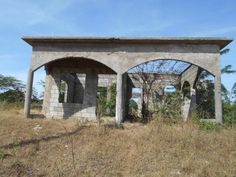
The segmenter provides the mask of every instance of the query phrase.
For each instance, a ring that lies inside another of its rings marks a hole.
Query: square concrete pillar
[[[123,103],[124,105],[123,96],[123,75],[119,73],[117,75],[117,85],[116,92],[117,90],[116,97],[116,116],[115,123],[116,127],[120,127],[121,123],[123,119]]]
[[[33,71],[30,69],[29,68],[28,74],[27,85],[25,97],[24,109],[24,113],[27,118],[31,117],[30,116],[30,107],[31,103],[32,89],[33,83],[34,71]]]
[[[96,107],[97,94],[98,82],[98,75],[95,73],[87,73],[86,76],[85,86],[84,95],[83,105],[83,109],[86,109],[88,114],[91,116],[89,117],[94,117],[95,119],[96,115],[95,113]]]
[[[216,122],[221,123],[223,123],[222,110],[222,103],[221,88],[221,75],[220,70],[217,75],[216,74],[214,81],[216,82],[214,83],[215,89],[215,116]]]
[[[45,68],[46,73],[45,84],[44,94],[43,105],[43,110],[42,110],[45,115],[49,112],[50,101],[51,93],[52,81],[52,77],[48,67],[46,65]]]

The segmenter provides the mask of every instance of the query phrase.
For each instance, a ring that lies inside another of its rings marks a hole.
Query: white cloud
[[[73,0],[64,1],[60,0],[61,1],[52,0],[44,1],[44,4],[41,3],[41,4],[36,1],[22,0],[20,1],[5,1],[1,2],[0,11],[1,11],[0,16],[0,21],[2,24],[6,24],[12,26],[19,26],[20,23],[23,26],[30,26],[35,25],[41,23],[52,22],[58,20],[59,20],[56,16],[62,11],[69,7],[75,1]]]

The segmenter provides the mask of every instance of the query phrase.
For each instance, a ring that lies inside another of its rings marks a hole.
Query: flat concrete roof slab
[[[130,38],[122,37],[118,38],[112,37],[77,37],[55,36],[51,37],[49,36],[23,36],[22,39],[26,42],[32,46],[33,46],[40,43],[84,43],[109,44],[113,43],[118,44],[180,44],[201,45],[217,45],[222,49],[226,46],[233,41],[233,39],[227,38],[221,37],[223,38],[217,37],[157,37],[159,38],[153,37],[136,37]]]

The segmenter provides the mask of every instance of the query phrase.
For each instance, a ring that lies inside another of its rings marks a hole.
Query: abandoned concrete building
[[[188,64],[176,73],[149,73],[150,77],[160,79],[154,79],[153,83],[154,87],[153,92],[157,97],[153,99],[161,99],[164,93],[165,88],[169,85],[173,86],[177,89],[182,90],[186,84],[190,87],[188,99],[185,99],[182,108],[182,114],[184,119],[188,118],[196,102],[196,81],[203,70],[207,71],[214,76],[215,120],[220,123],[222,122],[221,82],[220,51],[233,40],[225,38],[89,38],[67,37],[23,37],[22,39],[33,47],[31,63],[28,73],[28,78],[24,112],[27,118],[30,116],[30,110],[34,72],[39,68],[44,66],[46,71],[45,90],[43,105],[43,112],[46,118],[62,118],[75,117],[91,119],[96,119],[96,101],[99,88],[108,88],[111,84],[116,83],[116,108],[115,123],[119,126],[127,114],[128,102],[133,96],[132,88],[141,88],[140,83],[134,78],[138,75],[132,69],[139,65],[156,60],[174,60]],[[107,100],[111,98],[107,89]]]

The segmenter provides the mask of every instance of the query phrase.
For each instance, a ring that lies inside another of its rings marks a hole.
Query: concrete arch
[[[113,66],[108,66],[107,63],[106,63],[102,61],[97,60],[99,59],[88,58],[76,56],[67,56],[65,57],[58,57],[60,58],[53,57],[49,57],[45,58],[43,62],[32,63],[31,66],[31,70],[34,72],[43,66],[47,65],[47,64],[62,60],[70,60],[75,59],[79,61],[80,60],[88,60],[99,63],[100,64],[101,64],[110,69],[115,73],[117,72],[113,69]]]
[[[217,72],[215,67],[203,61],[199,61],[198,59],[190,59],[192,60],[185,58],[166,58],[159,57],[159,58],[152,59],[154,58],[135,59],[139,61],[140,62],[133,63],[126,71],[127,73],[127,71],[136,67],[142,64],[144,64],[150,62],[161,60],[173,60],[183,62],[194,65],[201,68],[202,69],[206,70],[208,72],[214,76],[215,76]]]

